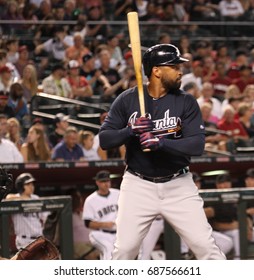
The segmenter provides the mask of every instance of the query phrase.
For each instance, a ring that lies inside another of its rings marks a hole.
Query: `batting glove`
[[[160,146],[160,139],[155,136],[150,132],[145,132],[140,135],[140,142],[142,150],[148,150],[153,151],[157,150]]]
[[[154,126],[152,120],[146,117],[140,117],[135,120],[134,124],[131,125],[131,129],[134,135],[139,135],[145,132],[152,131]]]

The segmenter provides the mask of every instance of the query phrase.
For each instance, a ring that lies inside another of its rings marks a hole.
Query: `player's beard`
[[[178,79],[174,81],[172,80],[167,79],[169,78],[162,77],[161,79],[161,83],[166,92],[174,90],[173,91],[180,89],[181,83],[181,79]]]

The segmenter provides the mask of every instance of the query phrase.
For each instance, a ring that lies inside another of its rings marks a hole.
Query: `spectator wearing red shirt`
[[[222,43],[218,45],[216,49],[216,56],[215,58],[216,62],[221,62],[225,65],[225,69],[227,70],[229,69],[232,62],[232,58],[229,52],[229,48],[228,47],[225,43]]]
[[[240,146],[243,147],[249,146],[248,145],[249,136],[247,132],[239,121],[235,119],[235,115],[236,111],[234,109],[231,105],[227,105],[224,110],[223,113],[222,119],[217,123],[218,129],[229,132],[229,136],[225,135],[223,136],[225,143],[226,148],[225,149],[231,152],[235,152],[236,148]]]
[[[240,71],[239,71],[241,66],[244,65],[248,65],[248,58],[247,51],[246,51],[243,49],[238,49],[236,52],[235,56],[235,60],[231,63],[230,67],[227,73],[228,77],[232,79],[233,80],[239,78],[240,78]]]
[[[203,83],[208,81],[209,83],[212,78],[216,77],[217,73],[216,75],[215,65],[216,67],[214,60],[211,56],[208,56],[203,58],[203,77],[202,81]]]
[[[234,109],[231,105],[227,105],[224,110],[222,118],[218,123],[218,128],[222,130],[231,132],[232,137],[236,137],[248,140],[248,135],[246,131],[243,127],[239,122],[238,120],[235,120],[235,113],[236,113]]]
[[[80,75],[79,73],[80,71],[80,65],[78,61],[76,60],[71,60],[68,64],[68,74],[67,79],[71,87],[72,93],[72,98],[77,99],[83,99],[89,97],[91,97],[93,94],[92,88],[85,77]]]
[[[213,96],[217,98],[221,101],[223,101],[225,98],[225,94],[227,90],[228,86],[229,86],[232,84],[232,80],[227,76],[226,71],[226,66],[222,61],[218,61],[215,68],[216,70],[216,76],[212,78],[211,79],[210,81],[213,85],[214,90],[214,94]]]
[[[252,67],[249,65],[242,65],[239,69],[240,77],[233,81],[233,83],[237,85],[239,88],[241,92],[243,92],[247,85],[254,84],[254,79],[252,75]]]

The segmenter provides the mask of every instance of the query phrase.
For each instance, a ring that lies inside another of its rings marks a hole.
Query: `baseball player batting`
[[[144,97],[146,112],[146,116],[141,116],[140,112],[137,87],[131,88],[123,92],[115,99],[99,132],[100,144],[103,149],[108,149],[126,144],[126,170],[124,174],[120,189],[118,216],[116,221],[117,229],[115,247],[113,253],[113,259],[134,259],[138,254],[140,246],[150,227],[153,220],[160,214],[168,222],[186,243],[197,259],[207,260],[214,259],[218,260],[226,258],[215,242],[212,236],[212,229],[203,210],[203,201],[193,180],[192,175],[189,171],[189,167],[191,156],[201,156],[204,150],[205,138],[205,131],[199,107],[194,97],[180,90],[182,74],[180,65],[188,60],[181,57],[177,47],[170,44],[160,44],[148,48],[143,55],[143,62],[144,72],[148,79],[148,83],[144,87]]]

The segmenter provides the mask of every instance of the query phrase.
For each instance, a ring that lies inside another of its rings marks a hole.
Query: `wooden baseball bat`
[[[141,42],[140,37],[139,24],[138,13],[136,12],[130,12],[127,14],[128,22],[128,27],[131,47],[135,73],[137,84],[139,101],[140,109],[141,116],[145,116],[145,108],[144,95],[143,86],[142,69],[141,48]]]
[[[146,112],[145,108],[144,95],[143,85],[142,70],[141,46],[140,33],[139,24],[138,13],[136,12],[130,12],[127,14],[128,22],[128,27],[130,40],[130,44],[132,52],[132,56],[133,60],[136,79],[137,83],[138,93],[139,103],[141,116],[145,116],[145,112]],[[149,150],[151,149],[145,149],[142,151],[147,152],[151,151]]]

